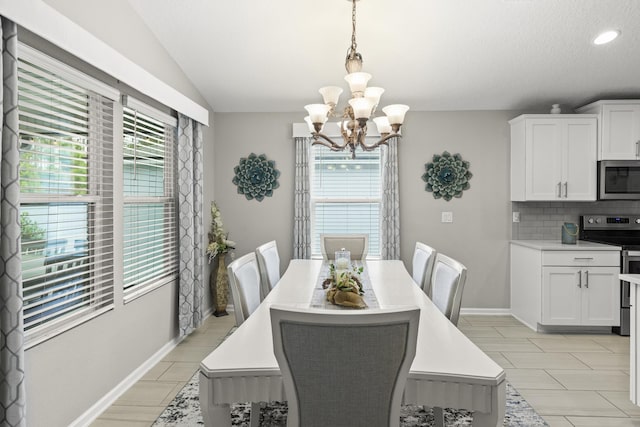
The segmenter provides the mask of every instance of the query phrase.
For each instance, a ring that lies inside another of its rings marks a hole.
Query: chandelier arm
[[[360,144],[363,150],[367,151],[371,151],[377,148],[381,145],[388,145],[388,140],[395,137],[400,138],[403,136],[401,135],[396,133],[392,133],[382,137],[381,139],[374,143],[370,145],[367,145],[363,142]]]
[[[323,145],[329,148],[334,151],[340,151],[346,148],[347,144],[346,142],[342,145],[338,144],[332,140],[332,139],[325,135],[321,133],[314,133],[313,135],[315,139],[313,143],[314,145],[317,144]],[[326,141],[323,141],[317,140],[319,139],[317,138],[321,138]]]

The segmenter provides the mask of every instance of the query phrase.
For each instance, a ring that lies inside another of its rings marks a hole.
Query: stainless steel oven
[[[640,274],[640,215],[617,214],[611,215],[595,214],[593,215],[585,215],[580,217],[580,239],[595,242],[614,245],[622,247],[620,267],[621,273]],[[620,281],[620,326],[612,328],[614,332],[627,337],[630,333],[630,284],[625,281]]]
[[[598,162],[598,200],[640,200],[640,160],[604,160]]]

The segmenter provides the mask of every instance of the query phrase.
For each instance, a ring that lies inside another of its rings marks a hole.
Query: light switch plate
[[[514,211],[516,212],[512,212],[512,222],[515,223],[519,223],[520,221],[520,212]]]
[[[452,223],[453,221],[453,212],[442,212],[441,218],[441,222],[444,223]]]

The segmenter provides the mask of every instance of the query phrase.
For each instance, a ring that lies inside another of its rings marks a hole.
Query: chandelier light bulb
[[[372,78],[371,74],[366,73],[362,72],[357,72],[355,73],[351,73],[345,76],[345,80],[349,83],[350,88],[353,97],[362,97],[366,88],[368,81]]]
[[[386,115],[390,124],[393,125],[401,125],[403,124],[406,112],[409,110],[409,106],[400,104],[393,104],[383,108],[383,111]]]
[[[325,123],[327,119],[327,116],[330,110],[330,106],[325,104],[309,104],[304,107],[309,114],[310,119],[312,123]]]
[[[338,104],[339,98],[344,89],[336,86],[327,86],[319,89],[319,92],[322,96],[325,104],[333,104],[334,106]]]
[[[384,93],[384,89],[380,87],[367,87],[364,92],[364,97],[367,98],[371,99],[372,103],[374,107],[378,105],[382,94]]]
[[[348,101],[353,110],[354,117],[357,121],[357,119],[367,119],[370,117],[373,106],[369,98],[353,98]]]
[[[315,132],[315,130],[312,122],[310,118],[310,116],[305,116],[304,119],[308,126],[309,130],[311,133]]]
[[[388,117],[384,116],[379,116],[381,117],[375,117],[373,120],[380,134],[383,135],[391,133],[391,126],[389,122]]]

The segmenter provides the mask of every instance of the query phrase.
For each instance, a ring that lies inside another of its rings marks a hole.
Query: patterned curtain
[[[381,253],[382,259],[388,259],[395,260],[400,259],[400,225],[399,202],[398,167],[397,138],[390,139],[387,147],[382,146],[382,221],[383,227],[381,231]]]
[[[293,259],[309,259],[311,255],[310,205],[310,180],[309,176],[310,138],[298,137],[295,140],[296,159],[295,168],[295,184],[294,207],[294,238]]]
[[[203,302],[205,286],[204,277],[203,222],[202,202],[203,166],[202,125],[179,113],[178,124],[178,159],[179,235],[179,248],[180,252],[178,318],[181,336],[188,335],[202,323],[204,312]]]
[[[0,96],[2,103],[2,148],[0,160],[0,337],[0,364],[2,383],[0,390],[0,426],[26,426],[24,360],[23,314],[21,258],[19,209],[20,205],[19,165],[17,69],[17,25],[1,16],[2,41],[0,59],[3,75],[2,89]]]

